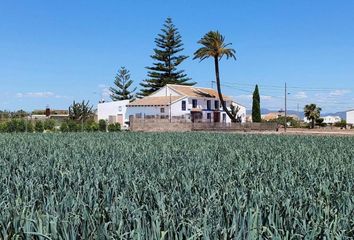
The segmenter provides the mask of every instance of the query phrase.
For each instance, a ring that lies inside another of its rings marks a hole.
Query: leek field
[[[69,133],[39,134],[0,134],[0,239],[350,239],[354,238],[354,137],[327,137],[229,134],[213,133]]]

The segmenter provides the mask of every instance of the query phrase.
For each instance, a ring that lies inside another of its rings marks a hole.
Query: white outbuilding
[[[354,109],[350,109],[352,110],[348,110],[346,113],[346,118],[347,124],[354,124]]]
[[[99,103],[98,106],[97,110],[98,120],[102,120],[101,119],[105,120],[109,123],[118,123],[122,126],[127,126],[126,124],[129,120],[127,114],[126,115],[127,107],[128,103],[129,105],[129,100],[122,100],[120,101],[116,101]]]
[[[323,122],[327,124],[334,124],[340,122],[342,121],[340,120],[342,120],[340,116],[332,116],[328,115],[330,116],[325,116],[323,117],[324,121]]]

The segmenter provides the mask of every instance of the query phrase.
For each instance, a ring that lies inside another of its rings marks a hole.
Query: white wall
[[[144,115],[169,115],[169,107],[163,106],[147,106],[145,107],[129,107],[128,106],[126,116],[127,114],[127,118],[132,115],[135,116],[141,115],[141,117],[144,117]],[[164,108],[164,113],[161,113],[161,108]]]
[[[166,86],[165,86],[161,88],[155,92],[148,96],[154,97],[163,96],[180,96],[182,95],[178,93],[170,88]]]
[[[190,112],[192,108],[192,99],[197,99],[197,108],[202,109],[202,114],[203,118],[202,121],[208,122],[207,113],[211,113],[211,121],[213,121],[213,117],[214,103],[215,99],[211,99],[211,110],[207,110],[207,100],[209,99],[203,98],[189,98],[185,97],[172,104],[171,107],[172,117],[177,116],[175,117],[180,117],[184,116],[186,119],[190,119]],[[152,106],[150,107],[128,107],[126,115],[128,119],[131,115],[135,116],[139,116],[143,117],[147,115],[164,115],[169,117],[170,113],[170,106]],[[238,112],[238,116],[242,116],[241,117],[242,122],[246,122],[246,108],[241,105],[237,105],[240,107],[240,111]],[[222,121],[223,114],[226,114],[222,110],[220,103],[220,121]],[[186,101],[186,110],[182,110],[182,101]],[[231,119],[226,115],[226,121],[227,123],[231,122]],[[161,108],[164,108],[164,113],[161,113]],[[227,101],[227,105],[230,105],[231,101]]]
[[[351,111],[347,111],[346,114],[346,120],[348,124],[354,124],[354,110],[349,110]]]
[[[128,117],[126,113],[127,109],[126,105],[129,104],[129,100],[123,100],[121,101],[116,101],[101,103],[98,104],[98,109],[97,107],[98,113],[97,111],[98,116],[98,120],[99,120],[103,119],[108,121],[110,116],[115,116],[115,118],[118,114],[122,114],[123,116],[124,122],[129,121]]]

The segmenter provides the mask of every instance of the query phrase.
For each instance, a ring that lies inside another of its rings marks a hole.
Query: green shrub
[[[99,125],[95,122],[94,121],[91,125],[91,129],[94,133],[95,132],[99,131]]]
[[[34,127],[32,121],[27,121],[27,132],[31,133],[34,132]]]
[[[55,128],[55,120],[51,119],[46,119],[44,122],[44,129],[46,130],[53,131]]]
[[[14,119],[9,120],[11,121],[6,122],[6,132],[7,132],[11,133],[16,132],[17,128],[17,121]]]
[[[98,122],[99,127],[99,131],[106,132],[107,130],[107,124],[105,120],[103,119],[99,120],[99,124]]]
[[[62,122],[60,127],[60,131],[63,132],[69,132],[69,128],[67,123],[66,122]]]
[[[91,132],[92,131],[92,127],[90,123],[85,123],[84,126],[84,131],[87,132]]]
[[[68,123],[67,122],[69,132],[76,132],[80,130],[80,126],[74,121],[73,120],[69,120]]]
[[[42,133],[44,130],[44,126],[42,121],[36,121],[35,124],[35,132],[40,133]]]
[[[16,132],[26,132],[26,124],[25,120],[21,119],[17,120],[16,121]]]
[[[337,122],[333,125],[336,127],[344,128],[348,125],[347,124],[346,120],[342,120],[339,122]]]
[[[114,124],[109,124],[108,127],[108,131],[111,132],[116,132],[121,130],[121,127],[119,123],[112,123]]]
[[[7,132],[7,123],[5,122],[1,122],[0,125],[0,133],[4,133]]]

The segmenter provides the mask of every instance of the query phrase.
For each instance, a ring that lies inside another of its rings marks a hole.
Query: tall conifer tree
[[[116,76],[114,81],[115,87],[111,87],[110,89],[111,93],[110,96],[113,101],[126,100],[131,100],[135,97],[132,93],[136,90],[136,88],[129,90],[133,82],[134,81],[130,79],[130,72],[125,67],[121,67]]]
[[[193,85],[196,83],[189,81],[192,79],[187,76],[184,70],[176,69],[184,60],[188,58],[188,56],[182,55],[177,54],[184,50],[182,40],[177,28],[174,25],[171,18],[167,18],[161,30],[162,32],[155,39],[156,47],[154,50],[154,55],[150,56],[154,60],[153,67],[146,67],[148,70],[148,78],[141,83],[140,84],[143,88],[139,94],[137,95],[141,97],[146,96],[159,89],[167,84],[172,84]]]
[[[253,97],[252,112],[252,121],[255,122],[261,122],[261,117],[260,102],[260,98],[258,86],[257,84],[253,93]]]

